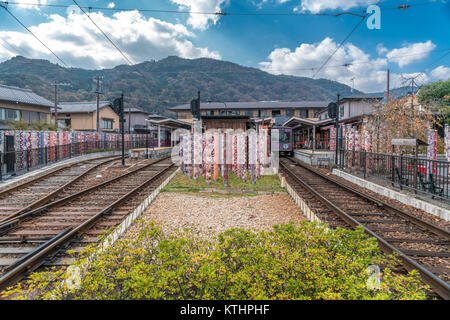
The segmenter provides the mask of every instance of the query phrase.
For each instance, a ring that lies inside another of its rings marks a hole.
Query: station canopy
[[[429,144],[419,139],[392,139],[391,145],[394,146],[414,146],[412,147],[421,146],[428,146]]]
[[[283,126],[290,127],[294,129],[302,127],[316,127],[333,123],[336,121],[333,119],[327,119],[319,121],[319,120],[306,119],[302,118],[295,117],[291,117],[290,119],[283,124]]]
[[[175,129],[185,129],[190,130],[191,128],[191,124],[178,120],[170,118],[166,118],[161,116],[150,115],[148,119],[149,124],[151,124],[155,126],[160,126]]]

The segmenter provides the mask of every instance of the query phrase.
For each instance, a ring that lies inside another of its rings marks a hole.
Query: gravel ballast
[[[162,192],[141,217],[146,222],[154,222],[165,231],[194,227],[199,236],[209,236],[220,233],[232,228],[239,228],[257,230],[269,230],[278,224],[286,224],[292,222],[296,224],[306,219],[287,193],[278,193],[254,196],[221,196],[202,194],[191,194],[167,192]],[[125,237],[133,236],[138,231],[139,223],[129,229]]]

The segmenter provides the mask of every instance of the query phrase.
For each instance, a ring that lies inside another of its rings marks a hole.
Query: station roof
[[[155,117],[157,116],[152,116],[154,117],[150,117],[147,121],[151,124],[155,126],[162,126],[172,128],[189,129],[187,130],[191,129],[191,124],[178,120],[170,118],[165,118],[161,116]]]
[[[304,119],[305,118],[292,117],[282,125],[285,126],[294,128],[298,127],[302,125],[311,126],[311,127],[325,125],[332,123],[336,122],[335,121],[334,119],[327,119],[319,121],[320,120]]]
[[[357,94],[359,95],[354,95],[348,96],[344,98],[340,99],[340,103],[353,100],[379,100],[377,101],[383,100],[383,97],[379,97],[371,95],[365,94]]]
[[[241,115],[218,115],[214,116],[201,116],[202,119],[248,119],[249,121],[250,117],[249,116]]]
[[[125,108],[124,112],[127,113],[141,113],[145,114],[150,115],[150,112],[148,112],[136,107],[133,107],[129,108]]]
[[[90,102],[62,102],[58,103],[58,113],[87,113],[96,112],[97,108],[97,103],[96,101],[92,101]],[[106,107],[112,107],[112,103],[108,101],[100,101],[99,105],[100,109],[102,109]]]
[[[37,106],[47,107],[49,108],[54,106],[54,103],[38,95],[32,91],[28,89],[26,89],[4,85],[0,85],[0,101],[10,102],[17,103],[32,105]]]
[[[301,101],[291,102],[269,101],[262,101],[258,102],[201,102],[201,110],[228,110],[237,109],[241,110],[246,109],[297,109],[322,108],[326,108],[331,101]],[[190,104],[186,104],[167,109],[173,111],[190,111]]]

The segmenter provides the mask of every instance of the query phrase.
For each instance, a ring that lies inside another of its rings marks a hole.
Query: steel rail
[[[86,162],[100,160],[113,157],[118,158],[120,157],[118,156],[104,156],[102,157],[89,159],[62,166],[62,167],[56,169],[44,174],[44,175],[35,178],[24,182],[13,186],[4,190],[0,190],[0,197],[2,197],[6,194],[12,192],[29,185],[40,181],[48,177],[75,166]]]
[[[311,186],[300,178],[300,177],[284,164],[285,163],[279,162],[283,169],[288,173],[301,185],[309,192],[313,194],[318,200],[347,223],[354,228],[360,226],[369,235],[377,239],[380,249],[384,252],[388,254],[396,253],[402,261],[403,266],[409,271],[414,269],[418,270],[423,281],[429,285],[436,293],[444,299],[450,300],[450,288],[449,284],[438,277],[416,261],[412,259],[371,230],[356,220],[323,196]]]
[[[445,229],[435,225],[421,218],[411,214],[396,207],[380,199],[375,198],[356,189],[320,172],[317,172],[308,166],[293,159],[288,159],[297,165],[327,180],[340,187],[345,189],[350,192],[366,199],[380,207],[383,207],[390,211],[391,213],[400,215],[404,218],[408,220],[416,225],[429,231],[439,236],[447,238],[447,240],[450,240],[450,232]]]
[[[27,259],[0,278],[0,292],[7,289],[8,287],[21,280],[28,272],[33,271],[40,267],[50,255],[59,247],[65,244],[77,236],[94,226],[99,219],[111,213],[113,209],[120,205],[149,184],[155,181],[175,166],[172,164],[160,171],[155,175],[144,182],[120,198],[97,213],[95,215],[79,225],[75,228],[71,228],[61,233],[44,244],[37,250],[35,250],[34,254],[30,254]]]
[[[119,157],[114,157],[95,165],[82,173],[75,178],[65,184],[57,189],[37,200],[31,204],[15,212],[4,218],[0,219],[0,225],[5,221],[7,221],[15,217],[32,209],[38,208],[40,205],[44,204],[60,192],[72,185],[93,171],[101,166],[114,161],[121,158]]]
[[[137,172],[145,169],[170,158],[163,158],[152,162],[144,166],[131,171],[103,182],[87,188],[66,197],[46,204],[40,207],[5,220],[0,223],[0,236],[2,236],[9,232],[21,222],[25,219],[32,216],[40,213],[53,207],[57,207],[82,196],[88,193],[99,189],[105,186],[120,180],[121,179],[129,176]]]

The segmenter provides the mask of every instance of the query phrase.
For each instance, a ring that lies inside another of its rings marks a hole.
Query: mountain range
[[[102,76],[101,100],[112,100],[124,92],[126,106],[140,107],[145,110],[167,115],[172,115],[165,109],[181,104],[189,103],[200,90],[202,101],[230,102],[257,101],[294,101],[335,100],[338,92],[344,97],[349,95],[363,93],[338,82],[328,80],[270,74],[258,69],[241,66],[234,63],[206,58],[194,59],[184,59],[172,55],[159,61],[148,61],[133,66],[121,65],[111,69],[89,70],[78,68],[66,68],[45,60],[29,59],[21,56],[17,56],[0,64],[0,84],[30,89],[53,102],[54,96],[54,83],[65,83],[71,86],[60,86],[58,90],[58,100],[67,102],[95,100],[96,84],[93,77]]]

